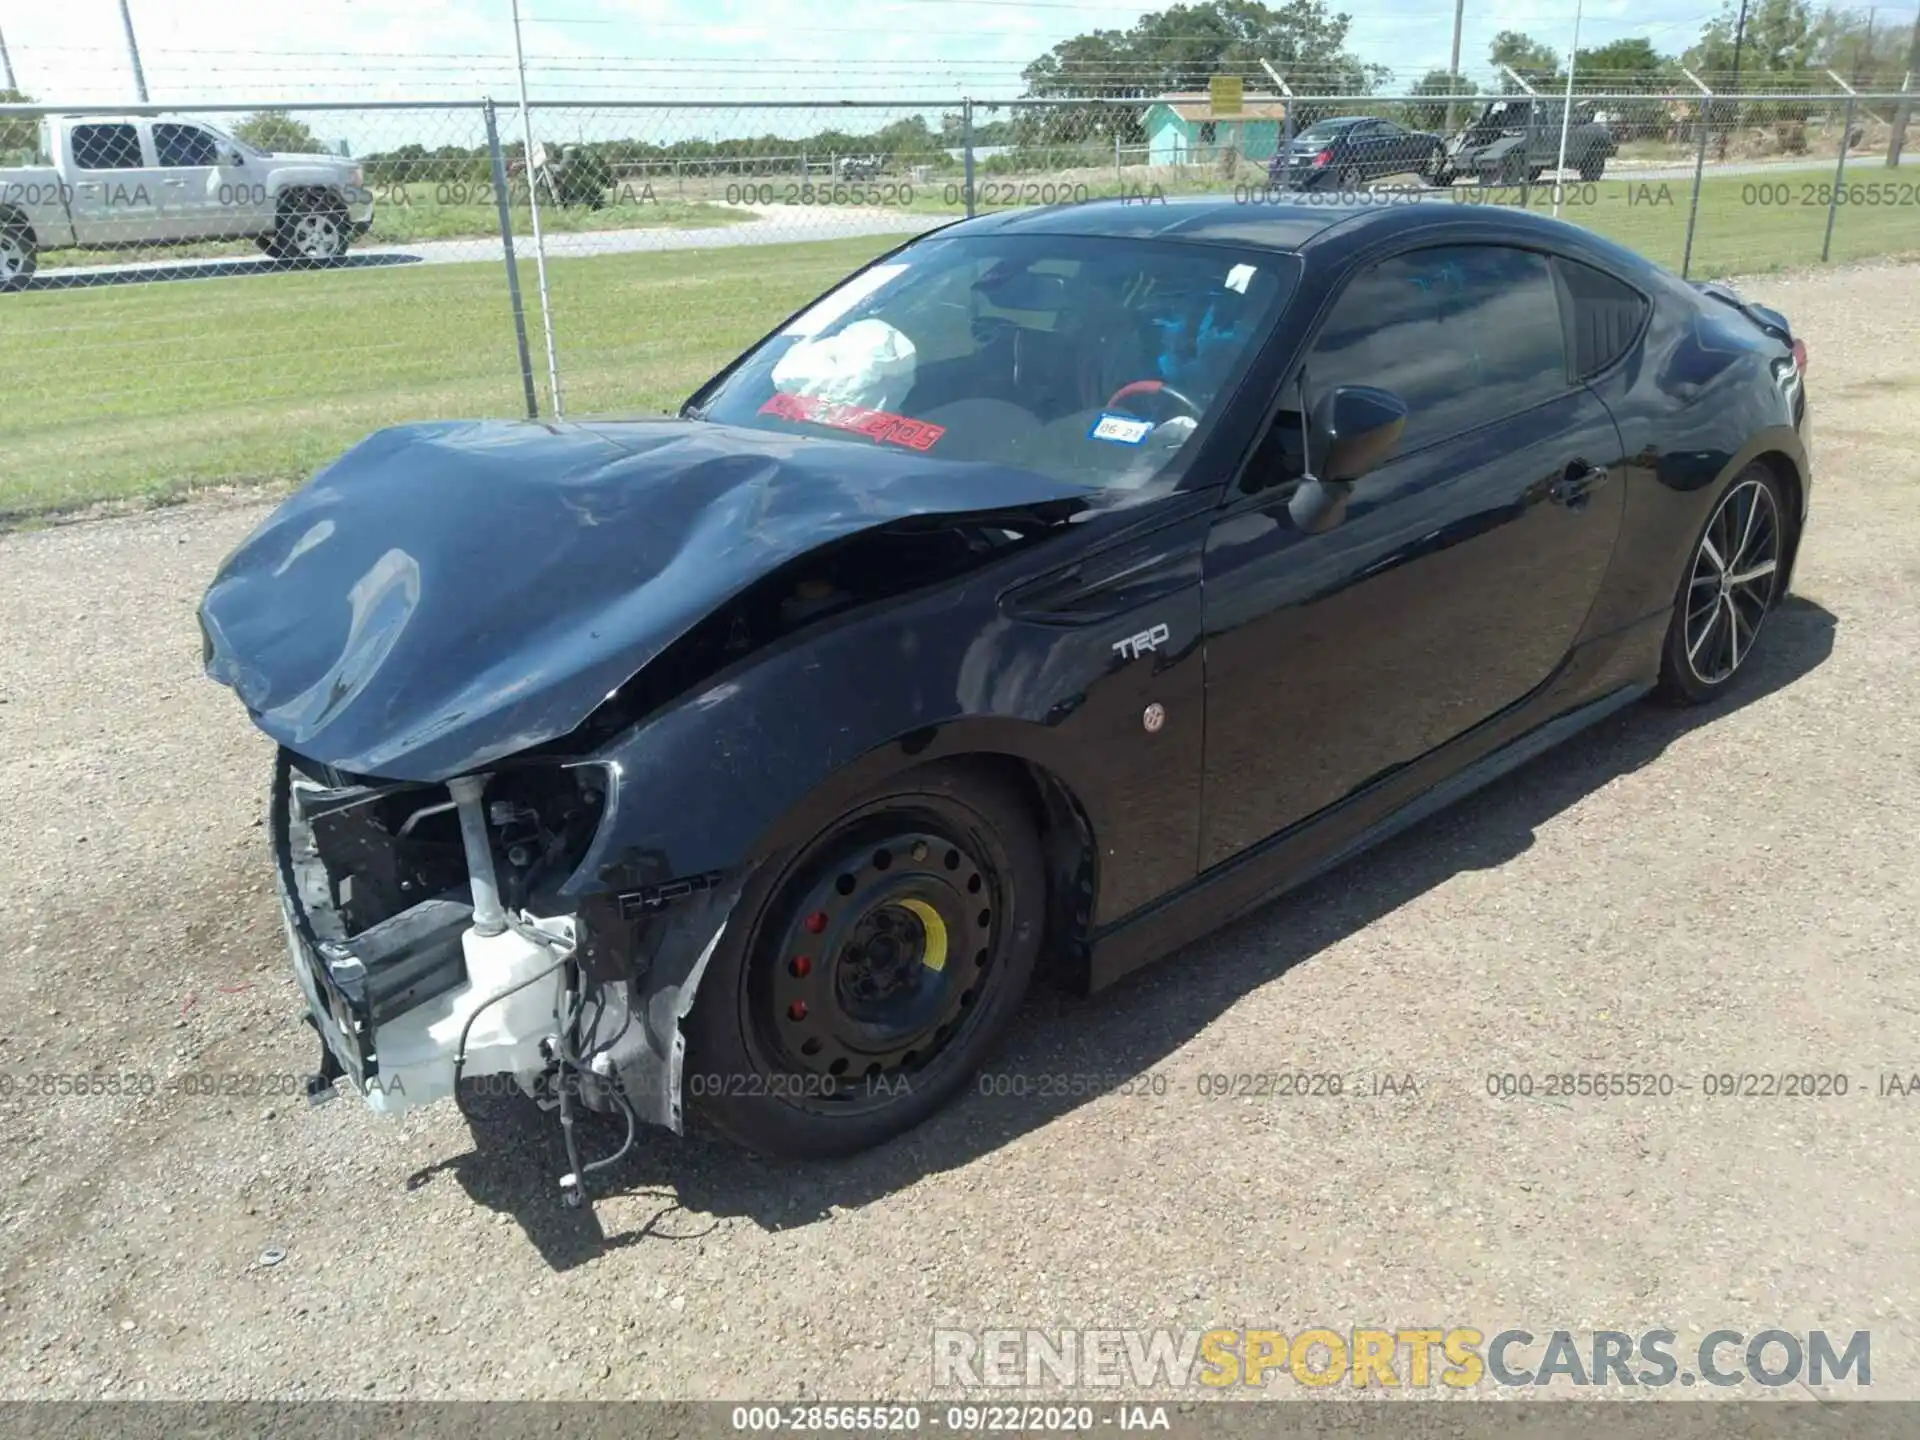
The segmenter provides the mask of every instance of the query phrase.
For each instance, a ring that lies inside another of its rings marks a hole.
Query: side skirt
[[[1544,722],[1531,723],[1531,705],[1494,720],[1333,807],[1212,868],[1181,889],[1092,937],[1086,975],[1088,991],[1096,990],[1300,886],[1491,783],[1649,693],[1653,685],[1638,678]]]

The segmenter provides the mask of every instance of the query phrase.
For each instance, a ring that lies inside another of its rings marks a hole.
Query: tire
[[[1527,170],[1527,180],[1529,184],[1537,185],[1540,181],[1545,172],[1545,167],[1533,166]]]
[[[1766,465],[1755,463],[1736,475],[1716,501],[1707,523],[1688,552],[1663,650],[1658,694],[1671,704],[1702,704],[1725,692],[1743,671],[1779,596],[1779,578],[1785,559],[1790,524],[1777,477]]]
[[[1337,176],[1336,187],[1341,193],[1352,193],[1360,188],[1363,178],[1362,172],[1359,166],[1349,163],[1340,169]]]
[[[1031,980],[1045,928],[1046,872],[1031,809],[1016,786],[992,771],[944,762],[897,778],[806,841],[769,858],[748,882],[700,986],[686,1024],[688,1052],[684,1083],[688,1105],[716,1129],[750,1150],[787,1159],[824,1159],[869,1149],[924,1121],[959,1092],[1002,1038]]]
[[[1579,177],[1583,182],[1592,183],[1601,179],[1604,173],[1606,160],[1605,154],[1591,152],[1581,159],[1578,169]]]
[[[1431,175],[1431,183],[1437,188],[1450,188],[1453,184],[1456,177],[1452,169],[1443,162],[1438,162]]]
[[[24,289],[37,270],[37,244],[32,230],[21,224],[0,225],[0,294]]]
[[[351,241],[351,230],[345,208],[328,198],[303,198],[283,201],[270,254],[303,267],[325,266],[344,256]]]

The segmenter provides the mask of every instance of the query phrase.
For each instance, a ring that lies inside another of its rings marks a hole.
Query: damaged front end
[[[647,760],[685,772],[775,763],[741,748],[713,750],[702,737],[707,710],[740,688],[728,676],[888,600],[960,578],[1063,528],[1086,506],[1086,489],[1022,470],[684,420],[577,426],[448,421],[380,432],[329,466],[274,512],[222,565],[200,606],[205,666],[279,748],[272,804],[275,864],[296,970],[324,1050],[315,1095],[347,1078],[375,1110],[392,1113],[497,1083],[559,1110],[571,1146],[575,1106],[681,1130],[682,1021],[753,861],[745,840],[774,816],[660,815],[637,793],[622,810],[622,748],[641,727],[673,714],[676,739],[652,745]],[[784,754],[782,773],[810,769],[817,746]],[[771,696],[762,733],[778,742]],[[588,1172],[575,1161],[569,1194]],[[725,825],[732,843],[705,843]]]
[[[683,1129],[680,1082],[685,1046],[679,1028],[738,888],[683,886],[684,894],[573,895],[568,888],[605,816],[612,774],[594,763],[504,763],[491,773],[435,783],[360,781],[280,750],[270,810],[276,877],[296,974],[322,1045],[321,1066],[308,1088],[315,1101],[329,1098],[344,1077],[375,1111],[391,1115],[450,1097],[463,1107],[474,1090],[516,1090],[561,1115],[573,1167],[562,1183],[570,1203],[579,1203],[587,1176],[624,1156],[642,1122]],[[627,1138],[616,1155],[583,1166],[573,1148],[574,1107],[625,1116]]]

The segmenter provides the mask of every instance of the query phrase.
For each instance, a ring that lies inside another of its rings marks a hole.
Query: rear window
[[[1079,485],[1132,489],[1174,478],[1190,463],[1198,435],[1223,408],[1293,287],[1295,260],[1275,253],[1086,236],[1020,235],[925,240],[849,279],[748,355],[729,376],[695,398],[694,414],[723,423],[896,447],[936,458],[1013,466]]]
[[[1649,311],[1649,301],[1639,291],[1603,272],[1583,264],[1562,258],[1556,261],[1569,298],[1572,321],[1573,361],[1576,377],[1585,380],[1614,365],[1638,338]]]

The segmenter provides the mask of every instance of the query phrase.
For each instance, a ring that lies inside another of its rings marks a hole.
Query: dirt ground
[[[1879,1076],[1920,1072],[1920,824],[1920,350],[1920,267],[1876,266],[1754,283],[1805,328],[1818,475],[1796,596],[1775,617],[1739,698],[1687,715],[1639,706],[1376,852],[1097,998],[1035,997],[996,1076],[1135,1076],[1138,1094],[970,1096],[907,1140],[845,1164],[777,1169],[698,1136],[649,1135],[591,1217],[561,1207],[557,1126],[508,1119],[477,1142],[450,1107],[383,1122],[347,1096],[316,1110],[282,1091],[315,1060],[282,948],[262,829],[269,751],[229,693],[202,679],[192,609],[218,561],[264,512],[259,503],[210,505],[0,537],[0,1077],[0,1395],[8,1397],[855,1397],[928,1395],[936,1327],[1416,1326],[1872,1331],[1873,1398],[1920,1398],[1920,1098],[1882,1098]],[[1571,1071],[1673,1074],[1691,1090],[1640,1098],[1491,1099],[1488,1075]],[[1413,1079],[1416,1092],[1252,1101],[1211,1097],[1205,1076],[1297,1070]],[[1789,1071],[1848,1076],[1846,1096],[1707,1099],[1704,1074]],[[30,1095],[36,1076],[77,1070],[127,1077],[136,1095]]]

